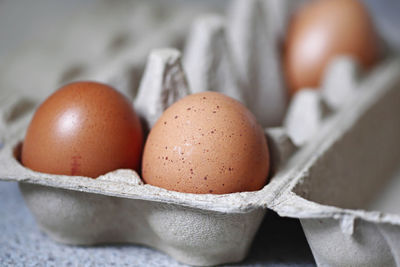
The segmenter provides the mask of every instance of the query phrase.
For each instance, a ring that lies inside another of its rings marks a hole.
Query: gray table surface
[[[39,230],[35,221],[25,204],[18,187],[18,183],[8,182],[0,182],[0,266],[172,266],[186,266],[177,262],[168,256],[151,248],[135,245],[101,246],[91,247],[69,246],[56,243]],[[248,256],[243,262],[226,266],[316,266],[298,219],[281,218],[273,212],[268,212],[257,234]]]

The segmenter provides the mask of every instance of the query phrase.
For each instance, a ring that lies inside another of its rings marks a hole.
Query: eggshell
[[[134,111],[130,101],[121,94],[109,86],[94,82],[77,82],[66,85],[53,94],[39,107],[34,116],[27,131],[23,146],[21,159],[24,166],[36,171],[53,174],[76,175],[95,177],[116,169],[123,168],[137,169],[140,165],[140,159],[143,142],[142,130],[139,118]]]
[[[374,30],[372,21],[366,9],[363,4],[356,0],[319,0],[312,1],[296,13],[291,22],[289,27],[286,41],[285,58],[284,60],[287,82],[292,94],[302,88],[308,87],[315,88],[319,86],[326,67],[335,56],[342,55],[353,56],[365,69],[371,66],[379,59],[379,40]]]
[[[175,191],[200,194],[207,193],[220,194],[236,192],[260,190],[266,183],[269,170],[269,153],[265,136],[262,129],[258,124],[253,114],[249,111],[239,102],[220,93],[212,92],[204,92],[187,96],[174,104],[166,110],[151,130],[145,145],[142,168],[143,180],[149,184]]]

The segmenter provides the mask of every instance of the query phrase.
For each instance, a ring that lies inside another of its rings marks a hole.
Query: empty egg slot
[[[198,18],[194,23],[186,44],[183,59],[184,68],[187,73],[189,84],[193,92],[199,92],[208,90],[221,92],[242,102],[254,114],[261,125],[265,127],[281,125],[288,101],[280,67],[279,34],[272,29],[278,24],[272,18],[278,16],[269,10],[273,2],[265,3],[266,9],[261,1],[244,1],[240,0],[233,2],[226,16],[213,14]],[[279,19],[284,15],[279,13]]]
[[[292,191],[305,199],[321,204],[350,209],[365,209],[399,213],[399,209],[391,209],[399,204],[384,200],[391,199],[396,202],[397,198],[384,196],[385,188],[400,184],[395,180],[400,178],[395,172],[399,170],[400,162],[400,122],[396,114],[400,114],[400,92],[399,88],[400,84],[398,78],[391,89],[386,91],[384,95],[364,112],[360,116],[356,123],[335,142],[332,147],[318,159],[308,171],[302,182],[297,184]],[[379,90],[384,88],[373,88]]]

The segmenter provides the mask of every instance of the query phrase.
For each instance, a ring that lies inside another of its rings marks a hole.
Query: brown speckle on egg
[[[222,94],[213,92],[205,92],[185,97],[167,109],[151,130],[146,142],[143,159],[143,179],[146,183],[171,190],[190,193],[219,194],[259,190],[266,184],[269,170],[269,153],[263,130],[257,123],[255,117],[239,102]],[[160,154],[171,160],[169,161],[159,161]]]

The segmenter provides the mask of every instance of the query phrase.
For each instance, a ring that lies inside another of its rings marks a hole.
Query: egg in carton
[[[339,59],[330,66],[320,92],[304,90],[295,96],[285,117],[286,99],[277,47],[289,7],[274,1],[263,2],[270,8],[264,8],[259,1],[236,1],[227,20],[217,15],[200,18],[195,24],[183,57],[183,69],[180,52],[172,49],[155,50],[150,55],[134,105],[150,128],[168,106],[191,92],[210,90],[221,91],[242,101],[254,112],[263,126],[279,125],[284,117],[283,126],[266,129],[272,159],[273,175],[269,183],[263,189],[253,192],[243,192],[221,195],[180,193],[144,184],[136,172],[129,170],[117,170],[94,179],[84,177],[43,174],[24,168],[18,161],[22,131],[32,114],[16,115],[23,102],[18,99],[2,112],[5,144],[0,153],[0,177],[5,180],[18,181],[27,204],[35,216],[41,229],[54,239],[62,243],[86,245],[119,242],[137,243],[154,247],[185,263],[193,265],[212,265],[243,260],[263,217],[268,208],[284,216],[300,218],[317,263],[321,265],[394,264],[398,259],[399,245],[396,238],[400,221],[396,215],[345,209],[338,207],[356,207],[373,194],[381,182],[374,174],[385,174],[396,161],[399,125],[394,119],[383,115],[397,111],[399,63],[395,62],[384,63],[367,76],[360,78],[353,60],[344,58]],[[123,85],[130,91],[131,74],[123,71],[137,63],[133,59],[109,68],[108,76],[99,74],[104,70],[92,72],[103,77],[104,82],[114,81],[114,86]],[[388,144],[373,142],[368,152],[364,143],[377,135]],[[374,169],[374,151],[380,151],[379,172]],[[264,42],[266,49],[248,49]],[[277,25],[263,24],[267,21],[282,21]],[[270,73],[273,78],[264,80],[263,73]],[[271,103],[267,106],[261,102],[267,96]],[[379,128],[369,129],[377,120]],[[359,195],[350,190],[359,186]],[[278,13],[281,20],[272,20]],[[269,25],[270,30],[263,30],[265,25]],[[361,183],[366,176],[368,183]],[[236,42],[228,36],[236,36]],[[246,62],[243,66],[234,62]],[[272,12],[277,7],[280,12]]]

